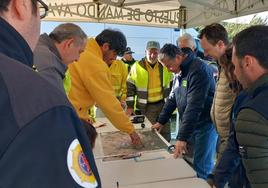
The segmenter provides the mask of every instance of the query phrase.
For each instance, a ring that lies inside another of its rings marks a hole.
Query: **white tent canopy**
[[[236,17],[260,12],[268,10],[268,0],[46,0],[49,6],[49,13],[45,20],[56,21],[72,21],[89,22],[110,23],[134,25],[177,28],[188,27],[186,28],[202,25],[206,25],[213,22],[217,22],[222,20]]]

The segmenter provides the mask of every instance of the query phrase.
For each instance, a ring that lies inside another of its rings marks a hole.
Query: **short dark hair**
[[[105,29],[98,35],[97,35],[95,39],[100,46],[101,46],[105,43],[108,43],[110,47],[110,50],[114,50],[118,55],[122,56],[124,53],[126,49],[127,43],[126,39],[123,33],[119,31],[110,29]]]
[[[11,0],[1,0],[0,3],[0,13],[1,13],[8,10],[8,5],[9,5]]]
[[[74,38],[76,43],[76,44],[81,45],[83,40],[87,38],[87,36],[82,29],[78,26],[72,23],[65,23],[57,26],[49,35],[50,38],[59,43],[60,43],[65,40],[68,39]]]
[[[87,135],[91,144],[91,148],[94,148],[96,139],[97,137],[97,132],[95,128],[95,127],[85,120],[81,119],[80,119],[82,123],[82,124],[84,127]]]
[[[225,45],[228,45],[229,41],[228,40],[228,34],[226,30],[221,24],[217,23],[213,23],[213,24],[208,25],[200,31],[199,37],[197,38],[202,39],[204,35],[208,41],[213,45],[216,45],[217,42],[221,40],[222,41],[223,41]]]
[[[238,33],[233,39],[233,44],[236,50],[236,51],[235,55],[240,59],[247,55],[250,55],[256,58],[261,66],[266,69],[268,69],[268,52],[267,54],[268,46],[268,26],[260,25],[255,25],[257,26],[252,26]]]
[[[176,56],[177,55],[182,55],[183,53],[181,49],[175,45],[171,44],[166,44],[160,49],[159,58],[160,59],[164,59],[162,58],[166,57],[170,59],[174,59]]]
[[[0,14],[2,14],[4,12],[8,11],[8,7],[11,1],[12,0],[1,0],[0,3]],[[36,14],[37,12],[37,1],[35,0],[31,0],[33,9],[32,12],[32,13]]]

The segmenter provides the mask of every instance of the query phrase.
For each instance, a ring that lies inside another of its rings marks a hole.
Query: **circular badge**
[[[75,181],[77,183],[81,186],[85,188],[95,188],[99,185],[98,184],[93,173],[92,172],[89,164],[87,160],[79,142],[76,138],[75,140],[73,140],[69,147],[67,157],[67,163],[69,171],[71,175]]]

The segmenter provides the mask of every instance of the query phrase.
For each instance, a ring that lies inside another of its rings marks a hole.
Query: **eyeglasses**
[[[48,9],[49,11],[48,5],[47,5],[41,0],[37,0],[38,4],[39,2],[38,8],[39,6],[40,18],[41,19],[42,19],[46,17],[47,15]]]

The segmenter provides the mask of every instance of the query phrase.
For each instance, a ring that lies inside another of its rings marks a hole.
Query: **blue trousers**
[[[213,124],[211,123],[195,129],[191,138],[190,142],[192,143],[193,147],[193,165],[194,169],[197,173],[197,177],[201,178],[206,180],[208,175],[211,173],[214,167],[214,163],[216,150],[217,138],[218,136],[215,129]]]

